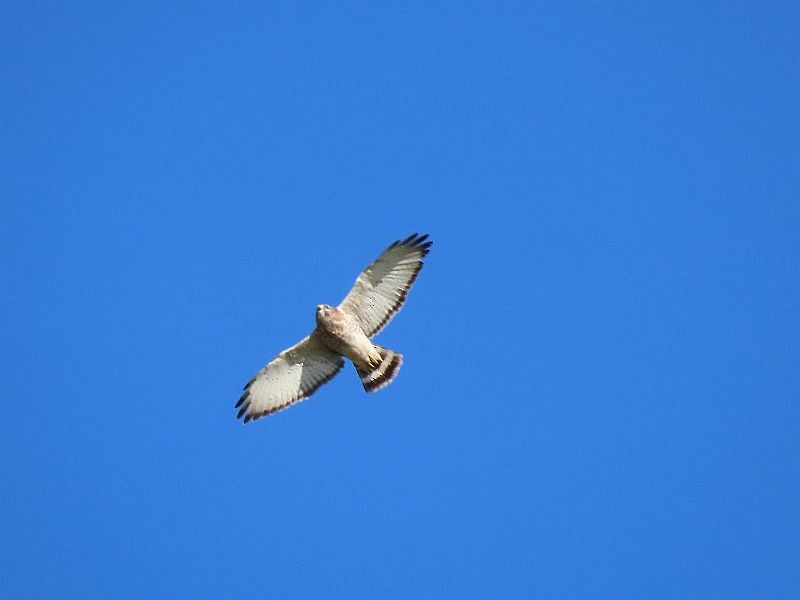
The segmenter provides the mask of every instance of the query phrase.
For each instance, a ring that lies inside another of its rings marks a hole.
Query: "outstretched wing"
[[[404,240],[394,242],[371,264],[358,277],[353,287],[339,307],[355,317],[366,335],[370,337],[379,332],[401,308],[408,292],[423,265],[422,258],[428,254],[432,241],[426,241],[428,234],[420,236],[415,233]]]
[[[313,333],[297,344],[280,353],[253,377],[244,388],[244,392],[236,405],[239,410],[237,418],[244,416],[244,423],[273,413],[312,395],[318,388],[332,379],[344,365],[342,357],[324,346]]]

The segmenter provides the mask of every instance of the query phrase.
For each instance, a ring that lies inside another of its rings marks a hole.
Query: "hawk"
[[[366,392],[376,392],[391,383],[398,373],[403,361],[403,355],[372,343],[370,339],[385,327],[394,315],[402,308],[408,292],[423,265],[422,259],[428,254],[432,241],[426,241],[429,236],[416,234],[394,242],[358,276],[353,287],[338,307],[322,304],[316,306],[316,328],[304,339],[282,352],[251,378],[236,406],[239,410],[237,418],[244,417],[244,423],[274,413],[310,396],[320,387],[332,379],[344,366],[344,357],[352,361]]]

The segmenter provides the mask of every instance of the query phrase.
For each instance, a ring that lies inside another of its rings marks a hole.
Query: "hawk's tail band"
[[[375,347],[379,352],[381,356],[381,362],[376,366],[367,370],[361,368],[356,365],[356,369],[366,392],[375,392],[389,385],[397,375],[403,362],[403,355],[376,345]]]

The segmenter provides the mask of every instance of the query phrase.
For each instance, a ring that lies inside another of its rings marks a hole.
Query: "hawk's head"
[[[332,306],[325,304],[319,304],[316,308],[316,320],[318,327],[322,324],[331,320],[332,314],[335,310]]]

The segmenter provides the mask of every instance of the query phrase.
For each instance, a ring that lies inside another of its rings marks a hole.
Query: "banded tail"
[[[402,364],[404,357],[400,354],[382,347],[375,345],[381,356],[381,362],[376,366],[366,370],[356,366],[356,369],[366,392],[375,392],[389,385],[397,375]]]

